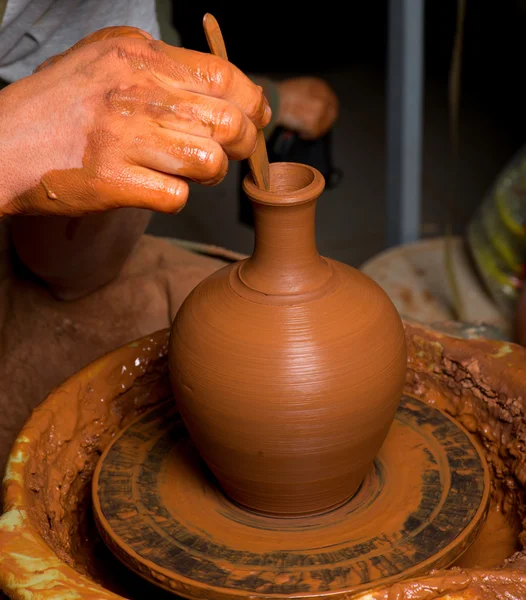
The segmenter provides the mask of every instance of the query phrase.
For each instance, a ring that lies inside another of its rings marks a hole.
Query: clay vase
[[[297,163],[272,163],[271,168],[271,191],[258,190],[249,174],[242,184],[253,205],[255,225],[255,247],[251,257],[220,269],[198,285],[186,299],[172,324],[169,353],[170,375],[175,398],[195,446],[227,496],[237,504],[260,513],[292,517],[325,511],[342,504],[355,494],[390,429],[404,387],[406,370],[406,346],[402,322],[391,300],[377,284],[356,269],[318,255],[315,237],[315,207],[325,181],[316,169]]]

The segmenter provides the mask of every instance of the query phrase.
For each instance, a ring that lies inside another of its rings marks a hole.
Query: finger
[[[172,214],[179,212],[185,205],[189,194],[189,184],[183,179],[138,166],[121,164],[103,177],[92,178],[83,170],[52,171],[42,178],[42,184],[18,196],[9,206],[9,214],[42,215],[59,215],[77,217],[124,207],[141,208]],[[53,190],[53,199],[49,197],[45,190]]]
[[[134,137],[133,144],[127,154],[128,158],[136,164],[168,174],[186,178],[204,185],[216,185],[224,179],[228,169],[228,158],[219,144],[212,139],[190,135],[153,126],[150,130],[140,137]]]
[[[108,190],[107,184],[95,185],[101,189],[95,189],[98,199],[103,201],[100,210],[106,210],[125,207],[142,208],[170,214],[176,214],[185,206],[189,193],[189,184],[183,179],[140,166],[128,166],[123,171],[118,185],[113,186]]]
[[[151,117],[153,122],[165,129],[200,137],[210,138],[219,144],[230,159],[238,160],[247,159],[255,149],[257,131],[255,126],[245,114],[236,106],[225,100],[182,90],[171,92],[157,88],[146,99],[142,99],[147,114]],[[133,99],[125,97],[118,100],[126,103]],[[121,95],[125,96],[129,93],[125,91]]]
[[[153,67],[157,78],[171,89],[175,88],[224,99],[241,109],[259,130],[269,123],[271,116],[271,110],[261,87],[256,85],[243,73],[229,61],[213,55],[171,46],[159,41],[152,41],[149,46],[157,52],[155,63]]]

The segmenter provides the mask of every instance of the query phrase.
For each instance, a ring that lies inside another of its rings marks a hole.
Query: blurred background
[[[253,18],[257,7],[243,11],[226,2],[174,2],[159,16],[177,29],[183,46],[208,52],[201,21],[205,11],[215,14],[222,28],[230,60],[247,73],[267,75],[276,80],[303,74],[320,75],[332,85],[340,100],[340,116],[328,140],[334,168],[341,169],[342,179],[333,189],[327,190],[318,204],[317,234],[320,253],[356,266],[386,248],[387,73],[389,1],[339,3],[326,0],[320,5],[271,1],[257,5],[261,17]],[[453,213],[447,208],[451,203],[451,149],[448,121],[448,79],[456,22],[457,0],[424,1],[424,95],[421,190],[421,237],[442,235],[448,226],[460,235],[499,172],[526,140],[522,85],[526,12],[525,3],[515,0],[480,0],[468,2],[465,22],[460,119],[460,161],[457,193]],[[243,253],[252,251],[253,227],[243,218],[239,163],[232,163],[226,180],[215,188],[192,187],[190,201],[178,216],[155,215],[149,233],[222,246]]]

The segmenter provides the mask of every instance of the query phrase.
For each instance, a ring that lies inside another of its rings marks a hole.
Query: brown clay
[[[520,549],[518,541],[518,534],[520,530],[517,524],[513,525],[495,502],[492,502],[486,521],[480,533],[475,541],[463,555],[454,563],[456,567],[467,568],[494,568],[503,564],[507,558],[513,555]]]
[[[256,514],[231,503],[219,490],[215,480],[201,463],[173,402],[152,409],[121,432],[106,449],[93,476],[93,504],[96,523],[107,546],[130,569],[164,588],[197,600],[210,592],[218,599],[227,600],[237,593],[259,599],[267,594],[280,597],[344,599],[357,592],[450,565],[473,542],[486,518],[490,490],[488,469],[474,441],[450,417],[422,402],[404,395],[388,435],[358,493],[341,508],[318,515],[288,519]]]
[[[524,402],[525,395],[520,384],[526,380],[526,351],[521,347],[506,342],[492,347],[489,341],[455,339],[445,334],[407,323],[406,330],[409,343],[408,377],[406,389],[409,393],[443,409],[456,418],[467,430],[476,435],[482,445],[492,475],[493,503],[520,532],[519,541],[523,548],[526,544],[526,453],[526,424]],[[444,347],[447,342],[447,353]]]
[[[116,434],[145,407],[154,406],[170,396],[166,361],[167,333],[163,332],[140,340],[99,359],[56,389],[27,422],[14,445],[4,481],[4,513],[0,519],[0,587],[12,598],[36,597],[50,600],[75,591],[81,599],[165,598],[161,589],[141,586],[141,580],[111,557],[103,547],[93,544],[95,533],[89,522],[90,510],[85,501],[90,495],[91,475],[100,455]],[[508,519],[518,518],[520,548],[525,546],[526,474],[526,350],[516,345],[493,341],[466,341],[405,321],[408,344],[408,378],[406,391],[446,410],[452,415],[465,421],[482,446],[490,467],[493,498]],[[496,569],[446,569],[347,597],[353,600],[463,600],[479,598],[486,600],[523,600],[526,596],[526,555],[523,549]],[[207,593],[201,597],[213,600],[213,594]]]
[[[315,206],[325,184],[322,175],[312,167],[291,163],[271,164],[271,191],[257,189],[250,175],[244,180],[244,188],[253,203],[255,220],[255,248],[251,257],[220,270],[197,286],[180,309],[173,323],[170,346],[170,369],[175,398],[196,446],[228,496],[241,505],[260,512],[285,515],[297,515],[323,511],[343,503],[356,492],[389,431],[400,399],[406,375],[406,351],[402,322],[390,299],[377,284],[354,268],[319,256],[315,238]]]

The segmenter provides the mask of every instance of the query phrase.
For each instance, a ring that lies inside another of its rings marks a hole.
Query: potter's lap
[[[0,473],[4,472],[6,458],[13,442],[34,407],[42,401],[52,389],[85,365],[106,352],[140,337],[169,326],[172,318],[184,299],[197,283],[221,266],[221,262],[193,254],[150,236],[144,236],[117,280],[85,298],[74,302],[62,302],[55,300],[42,287],[17,273],[5,274],[0,286],[1,327],[3,347],[10,350],[3,353],[3,360],[0,364],[0,414]]]

